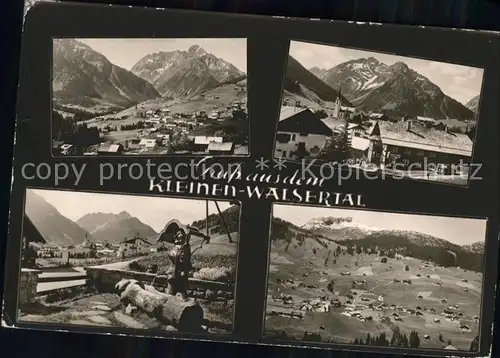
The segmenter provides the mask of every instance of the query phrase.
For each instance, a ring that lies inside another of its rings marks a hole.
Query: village
[[[463,296],[476,296],[478,288],[474,283],[480,284],[480,278],[474,273],[469,273],[470,278],[453,280],[442,274],[448,270],[429,262],[419,264],[418,260],[406,257],[391,259],[369,256],[359,261],[358,266],[352,268],[348,265],[333,269],[316,269],[311,261],[301,270],[300,278],[298,273],[290,274],[290,267],[280,274],[275,272],[270,280],[270,293],[267,300],[267,313],[266,322],[268,329],[280,335],[279,328],[282,324],[288,338],[302,339],[305,333],[321,335],[323,341],[352,343],[353,336],[362,339],[369,333],[374,337],[379,334],[385,332],[389,339],[393,332],[416,330],[420,337],[422,347],[443,348],[451,350],[467,350],[479,329],[479,310]],[[301,321],[291,327],[284,322]],[[405,272],[405,266],[410,267]]]
[[[418,179],[442,181],[462,185],[466,184],[469,173],[468,165],[471,161],[475,129],[474,120],[464,121],[449,119],[438,119],[421,116],[396,116],[380,112],[366,112],[355,107],[344,106],[339,96],[334,103],[326,102],[321,104],[311,103],[303,104],[301,100],[284,99],[277,128],[275,151],[275,157],[291,160],[299,160],[313,158],[339,162],[362,170],[384,172],[388,174],[403,175]]]
[[[60,323],[94,326],[108,326],[138,329],[152,329],[201,333],[222,333],[231,331],[238,233],[233,229],[239,225],[222,217],[231,214],[231,219],[238,214],[239,207],[234,205],[223,211],[215,201],[218,212],[209,215],[209,203],[207,202],[206,217],[195,221],[190,225],[173,218],[167,221],[161,231],[148,237],[138,233],[126,235],[120,242],[109,242],[89,239],[78,245],[51,244],[29,217],[25,214],[23,234],[22,265],[19,287],[19,320],[29,322]],[[161,309],[151,311],[141,303],[144,295],[155,296],[160,304],[168,297],[169,313],[158,315]],[[201,208],[206,204],[200,200]]]
[[[94,118],[81,123],[88,130],[83,133],[97,129],[91,140],[84,140],[84,144],[76,144],[83,142],[77,138],[72,141],[53,141],[53,150],[56,154],[69,156],[80,155],[90,156],[95,155],[182,155],[196,154],[211,155],[248,155],[248,135],[249,127],[248,123],[246,98],[235,100],[227,104],[222,104],[220,96],[214,95],[212,99],[213,104],[210,110],[198,110],[190,112],[175,111],[175,104],[141,104],[134,107],[132,112],[126,111]],[[198,95],[204,102],[208,102],[203,95]],[[204,107],[200,105],[190,108]]]

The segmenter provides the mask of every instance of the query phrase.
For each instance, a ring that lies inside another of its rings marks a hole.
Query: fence
[[[94,288],[99,292],[114,292],[116,283],[123,279],[132,279],[151,284],[157,287],[163,288],[167,287],[167,276],[148,273],[130,271],[95,267],[89,267],[85,271],[77,272],[43,272],[39,270],[29,269],[22,268],[19,287],[19,303],[21,305],[35,301],[37,296],[56,294],[63,290],[79,290],[90,286]],[[220,301],[226,303],[230,300],[234,299],[234,285],[227,283],[189,278],[188,296],[200,299],[204,299],[212,301]]]
[[[87,269],[88,278],[88,283],[101,292],[113,292],[116,284],[122,279],[133,279],[159,287],[163,288],[167,287],[167,276],[163,275],[157,275],[150,273],[103,268],[94,267]],[[234,285],[227,283],[189,278],[188,296],[215,301],[225,301],[234,299]]]

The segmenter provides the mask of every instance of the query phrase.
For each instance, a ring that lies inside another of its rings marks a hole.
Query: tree
[[[356,252],[358,255],[362,253],[362,250],[361,246],[357,245],[359,246],[356,246]]]
[[[395,251],[393,250],[389,250],[388,254],[387,255],[388,257],[394,259],[395,257]]]
[[[387,263],[387,257],[382,257],[381,259],[381,263]]]
[[[314,113],[319,117],[319,119],[327,118],[328,116],[327,112],[325,110],[321,109],[322,110],[318,110]]]
[[[352,246],[348,246],[350,247],[347,247],[347,254],[352,255],[354,254],[354,250]]]
[[[409,343],[409,347],[412,348],[419,348],[420,346],[420,339],[417,331],[414,330],[410,332]]]
[[[405,267],[405,271],[410,271],[410,269],[408,265],[406,263]]]
[[[477,335],[471,343],[470,347],[470,351],[472,352],[476,352],[479,351],[479,338]]]
[[[366,345],[370,345],[371,343],[371,337],[370,333],[367,333],[366,339],[365,342]]]

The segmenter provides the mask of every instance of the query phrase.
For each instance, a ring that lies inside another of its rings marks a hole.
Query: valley
[[[271,246],[265,328],[266,336],[282,340],[307,340],[351,344],[377,344],[371,340],[385,336],[389,345],[397,345],[398,337],[419,337],[405,346],[416,348],[469,350],[472,342],[479,333],[479,323],[483,276],[481,270],[471,270],[437,260],[425,260],[405,254],[411,249],[402,239],[396,250],[384,242],[384,230],[376,240],[369,242],[366,238],[371,234],[360,225],[358,230],[354,224],[347,227],[337,224],[324,225],[326,229],[310,231],[307,225],[298,229],[280,218],[279,225],[275,218]],[[414,244],[430,252],[438,248],[435,242],[412,239]],[[481,261],[480,256],[474,256],[471,248],[461,246],[456,252],[463,251]],[[417,237],[417,233],[408,233],[401,236]],[[320,220],[314,226],[317,230]]]
[[[246,73],[230,63],[204,50],[201,46],[192,43],[187,50],[162,51],[145,54],[129,71],[114,65],[103,55],[81,41],[68,39],[55,42],[53,91],[54,99],[53,122],[53,152],[58,155],[71,155],[173,154],[191,154],[248,155],[248,130]]]

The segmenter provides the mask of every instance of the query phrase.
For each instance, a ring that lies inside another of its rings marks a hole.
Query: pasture
[[[404,334],[416,330],[419,334],[421,341],[420,347],[441,349],[448,345],[448,341],[459,350],[468,350],[474,338],[478,334],[482,284],[482,274],[457,268],[444,268],[409,257],[395,258],[383,263],[377,255],[367,254],[341,255],[331,259],[325,264],[328,249],[319,244],[311,251],[312,240],[305,240],[310,243],[308,248],[289,244],[288,250],[274,246],[271,252],[265,330],[266,335],[271,336],[285,331],[288,337],[302,339],[304,332],[320,334],[323,341],[350,343],[355,339],[364,338],[369,332],[372,337],[386,331],[389,340],[396,325]],[[325,312],[303,309],[304,304],[314,300],[339,301]],[[279,312],[302,313],[302,319],[292,318]],[[286,301],[275,298],[282,296],[289,297]],[[336,244],[330,243],[328,248],[334,250]],[[453,315],[444,313],[452,307]],[[332,292],[327,288],[333,281]],[[466,326],[471,329],[467,330],[460,329]]]

